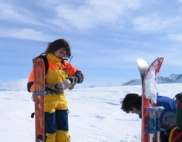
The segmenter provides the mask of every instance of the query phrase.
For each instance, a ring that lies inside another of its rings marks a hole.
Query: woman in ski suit
[[[46,142],[70,142],[70,139],[68,125],[68,107],[65,93],[62,84],[66,79],[70,77],[70,79],[72,86],[69,88],[72,89],[76,83],[82,83],[84,77],[81,71],[74,67],[69,63],[64,60],[66,58],[70,58],[71,54],[71,50],[69,45],[67,41],[63,39],[58,39],[48,44],[48,46],[45,52],[48,65],[48,69],[45,76],[46,85],[46,89],[47,93],[44,98],[45,123],[45,132]],[[34,91],[34,68],[29,76],[29,80],[27,85],[29,93]]]
[[[161,106],[165,108],[164,109],[161,115],[162,126],[163,130],[161,134],[161,142],[167,142],[168,140],[169,134],[172,129],[177,125],[176,122],[176,102],[172,99],[168,97],[164,96],[157,96],[157,106]],[[141,114],[142,98],[141,96],[135,93],[130,93],[126,95],[124,99],[122,99],[121,104],[122,104],[121,109],[127,113],[134,113],[138,114],[140,118],[142,118]]]

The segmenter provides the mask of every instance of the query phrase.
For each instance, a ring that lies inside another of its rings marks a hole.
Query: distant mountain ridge
[[[158,84],[162,84],[173,83],[182,83],[182,74],[172,74],[168,77],[164,77],[160,76],[158,78]],[[131,80],[122,84],[122,86],[131,85],[140,85],[141,83],[141,79],[134,79],[136,80]]]

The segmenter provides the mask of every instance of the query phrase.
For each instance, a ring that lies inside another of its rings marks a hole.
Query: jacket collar
[[[56,56],[51,53],[47,55],[48,58],[55,63],[59,63],[63,60],[56,57]]]

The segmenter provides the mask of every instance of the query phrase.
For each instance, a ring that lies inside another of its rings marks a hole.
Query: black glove
[[[76,76],[78,79],[77,83],[82,83],[84,79],[84,75],[80,72],[82,71],[75,71],[77,72],[73,75]]]

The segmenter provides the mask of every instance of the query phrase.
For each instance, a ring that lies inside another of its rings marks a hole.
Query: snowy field
[[[67,97],[70,111],[69,116],[69,125],[71,138],[71,142],[140,142],[140,132],[141,130],[140,125],[141,121],[136,114],[128,114],[124,113],[121,109],[120,100],[128,93],[133,92],[141,94],[141,86],[122,86],[106,87],[84,88],[78,88],[71,91],[67,91]],[[31,100],[31,94],[26,91],[0,91],[0,135],[1,142],[34,142],[34,119],[30,118],[31,113],[34,111],[34,104]],[[173,98],[177,93],[182,92],[182,84],[162,84],[157,86],[158,91],[160,95],[165,95]]]

